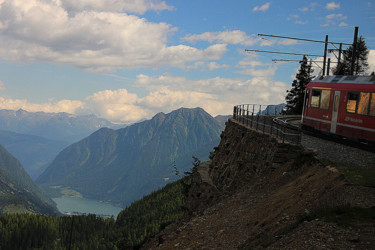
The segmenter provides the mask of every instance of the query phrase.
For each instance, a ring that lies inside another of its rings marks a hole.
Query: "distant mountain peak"
[[[134,200],[166,184],[166,180],[176,178],[173,167],[174,163],[182,172],[191,169],[191,156],[193,155],[201,159],[208,159],[209,153],[219,142],[222,128],[216,120],[201,108],[181,108],[166,114],[159,112],[150,120],[143,121],[117,130],[101,129],[82,140],[66,148],[59,154],[42,175],[38,177],[37,182],[44,187],[53,186],[69,187],[81,193],[85,198],[104,199],[125,205]]]

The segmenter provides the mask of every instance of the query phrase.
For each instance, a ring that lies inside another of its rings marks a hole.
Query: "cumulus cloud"
[[[301,7],[303,8],[298,8],[299,11],[304,12],[310,11],[314,11],[315,9],[318,5],[318,3],[310,3],[309,6]]]
[[[331,14],[326,16],[326,23],[321,25],[321,26],[325,27],[338,25],[341,26],[346,26],[347,24],[342,21],[347,19],[347,16],[344,15],[340,13],[338,14]]]
[[[233,105],[240,103],[247,103],[251,102],[263,104],[273,104],[283,102],[286,89],[288,89],[288,84],[272,80],[269,74],[258,77],[254,77],[250,79],[242,78],[226,78],[218,77],[200,80],[189,80],[184,77],[180,77],[169,75],[165,75],[153,77],[145,75],[140,75],[137,80],[137,83],[152,89],[166,88],[174,93],[175,92],[179,92],[188,93],[192,90],[197,93],[205,94],[206,97],[202,100],[198,99],[191,103],[191,107],[200,106],[205,109],[213,115],[220,114],[227,114],[231,113]]]
[[[241,69],[238,73],[244,74],[259,78],[263,78],[272,79],[277,69],[277,67],[273,64],[266,64],[256,60],[254,58],[250,57],[245,57],[244,59],[237,64],[237,67]]]
[[[329,14],[331,15],[327,15],[326,18],[332,20],[334,19],[339,20],[347,19],[347,17],[342,14]]]
[[[331,10],[338,9],[340,8],[340,4],[339,3],[331,2],[326,4],[326,9]]]
[[[31,103],[25,99],[17,99],[5,98],[0,96],[0,109],[17,110],[21,108],[22,109],[32,112],[36,112],[40,111],[47,112],[65,112],[69,113],[74,114],[78,112],[84,107],[84,103],[80,101],[72,100],[63,100],[55,102],[51,101],[45,103],[39,104]]]
[[[113,122],[126,123],[132,123],[144,119],[148,119],[159,112],[168,112],[183,107],[191,108],[198,107],[202,107],[213,116],[221,114],[231,114],[234,105],[242,103],[276,104],[284,101],[285,91],[289,88],[288,84],[272,80],[270,77],[254,77],[250,79],[242,78],[224,78],[220,77],[198,80],[191,80],[184,77],[165,74],[157,76],[138,75],[135,84],[144,88],[149,92],[146,95],[141,97],[134,93],[129,92],[127,89],[105,90],[97,92],[81,101],[69,100],[54,101],[52,100],[46,103],[38,104],[31,103],[23,99],[8,99],[0,96],[0,109],[11,109],[15,110],[21,108],[33,112],[39,111],[52,112],[65,112],[75,114],[94,114],[100,117],[105,118]]]
[[[219,58],[227,51],[225,45],[214,45],[205,49],[199,49],[184,45],[167,46],[167,36],[177,30],[167,23],[153,23],[137,16],[124,13],[106,11],[100,12],[95,10],[102,8],[102,1],[58,1],[28,0],[27,4],[22,0],[4,0],[0,7],[0,56],[4,59],[19,62],[45,61],[73,65],[88,71],[104,72],[120,68],[127,69],[146,67],[156,67],[162,65],[169,65],[177,67],[183,67],[185,62],[190,62],[196,60],[211,60]],[[141,1],[126,1],[121,3],[133,2],[136,4],[140,2],[155,6],[164,2]],[[64,5],[75,6],[76,13],[70,14]],[[107,0],[108,6],[121,1]]]
[[[61,4],[66,10],[75,12],[88,11],[100,11],[123,12],[129,12],[139,14],[143,14],[149,10],[160,11],[167,10],[171,10],[175,9],[171,6],[168,6],[164,1],[148,0],[124,0],[120,1],[116,0],[78,0],[80,1],[74,0],[61,0]]]
[[[267,11],[269,9],[270,5],[270,3],[267,3],[261,6],[255,6],[253,9],[254,13],[256,11]]]
[[[218,32],[207,32],[200,34],[196,34],[187,36],[183,38],[183,40],[188,41],[192,43],[199,41],[207,41],[212,43],[217,42],[215,43],[232,44],[240,44],[246,46],[250,46],[255,44],[259,39],[253,36],[249,36],[244,32],[239,30],[235,30],[231,31],[227,30],[228,31]]]
[[[220,69],[229,68],[230,66],[226,64],[220,64],[216,62],[206,62],[198,61],[200,62],[195,62],[194,64],[186,66],[185,69],[188,70],[193,70],[210,71]]]
[[[368,60],[369,66],[369,73],[375,72],[375,50],[369,50]]]

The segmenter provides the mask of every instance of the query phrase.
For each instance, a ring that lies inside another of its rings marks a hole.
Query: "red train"
[[[349,138],[372,143],[375,142],[375,76],[325,76],[323,77],[318,77],[308,84],[306,88],[303,112],[301,125],[303,130],[316,130]]]

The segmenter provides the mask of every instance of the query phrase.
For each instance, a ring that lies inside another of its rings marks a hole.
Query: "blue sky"
[[[244,49],[254,49],[323,55],[323,44],[257,36],[257,33],[320,40],[324,40],[327,34],[332,42],[353,43],[354,26],[359,26],[359,34],[365,38],[370,51],[369,60],[371,72],[375,70],[375,1],[284,1],[240,1],[207,0],[197,1],[120,0],[0,0],[0,109],[24,109],[29,111],[66,112],[79,115],[91,113],[114,122],[129,123],[150,118],[158,112],[168,112],[181,107],[202,107],[212,115],[230,114],[234,105],[244,103],[277,104],[282,102],[299,67],[298,63],[274,63],[271,59],[289,59],[298,60],[303,57],[258,53],[246,53]],[[320,74],[318,64],[314,74]]]

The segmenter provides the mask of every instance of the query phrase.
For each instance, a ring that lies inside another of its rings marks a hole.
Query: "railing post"
[[[263,116],[263,135],[265,132],[265,128],[266,118],[265,120],[266,116]]]
[[[247,121],[246,125],[249,126],[249,110],[247,110],[247,114],[246,118],[247,116]]]
[[[243,109],[244,115],[243,114],[244,120],[244,124],[246,124],[245,119],[246,121],[246,109],[244,104],[244,111]]]
[[[254,106],[253,104],[253,109],[251,117],[251,126],[250,126],[252,129],[253,123],[254,109]]]
[[[247,109],[247,117],[248,119],[247,126],[249,126],[250,120],[249,113],[250,115],[249,107],[250,109],[250,104],[248,104]]]
[[[279,130],[278,125],[280,124],[276,123],[276,137],[279,138]]]

